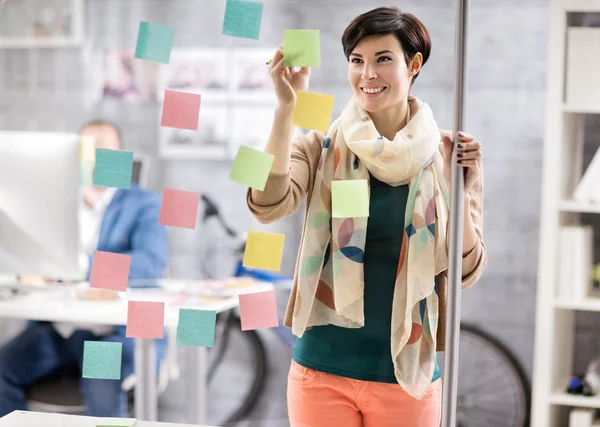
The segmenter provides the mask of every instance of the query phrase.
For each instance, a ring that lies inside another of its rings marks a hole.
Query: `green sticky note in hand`
[[[320,67],[321,63],[320,46],[320,30],[284,30],[284,66],[316,67]]]
[[[135,57],[141,59],[167,64],[169,63],[170,55],[172,47],[174,35],[174,28],[163,25],[140,21]]]
[[[84,351],[82,377],[92,379],[100,379],[121,380],[122,343],[118,342],[84,341]]]
[[[339,218],[346,218],[369,217],[369,194],[368,183],[366,179],[360,180],[335,180],[331,182],[332,200],[332,217]]]
[[[137,419],[131,418],[102,418],[96,423],[96,427],[134,427],[137,423]]]
[[[133,164],[133,152],[129,152],[117,150],[100,149],[96,149],[96,159],[93,176],[93,184],[97,186],[112,187],[130,189]]]
[[[177,329],[177,345],[194,346],[213,347],[214,345],[216,322],[216,311],[208,311],[188,309],[180,309],[179,314],[179,319]]]
[[[254,149],[244,146],[240,147],[233,164],[229,179],[233,181],[261,191],[264,190],[268,176],[271,170],[274,159],[273,155]]]
[[[262,19],[264,4],[245,0],[228,0],[226,5],[224,23],[222,33],[226,35],[258,40],[260,35],[260,31]]]

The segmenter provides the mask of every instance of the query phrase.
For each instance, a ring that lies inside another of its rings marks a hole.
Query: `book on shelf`
[[[593,158],[575,189],[573,196],[574,200],[587,203],[596,203],[600,204],[600,180],[600,147],[595,153]]]
[[[588,297],[593,283],[593,230],[592,226],[561,226],[559,234],[559,262],[558,287],[556,295],[560,301],[579,301]]]

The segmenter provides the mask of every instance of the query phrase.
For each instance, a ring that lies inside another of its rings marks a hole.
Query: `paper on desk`
[[[96,149],[96,157],[93,175],[93,184],[97,186],[122,188],[123,189],[129,189],[131,185],[131,181],[133,164],[133,152],[122,151],[118,150],[100,149]]]
[[[249,231],[246,246],[243,262],[244,267],[276,271],[280,271],[285,239],[285,234],[255,231]]]
[[[170,90],[165,90],[164,97],[161,121],[161,126],[166,127],[192,130],[197,131],[199,119],[201,100],[201,95],[196,94]]]
[[[172,47],[174,35],[174,28],[162,25],[141,21],[139,28],[135,56],[136,58],[168,64]]]
[[[126,330],[126,337],[135,338],[162,339],[164,336],[164,326],[165,306],[165,302],[135,301],[128,301],[128,312]]]
[[[100,379],[121,380],[122,347],[122,343],[118,342],[84,341],[84,352],[82,374],[82,378],[95,379]]]
[[[259,40],[260,32],[264,5],[263,3],[242,0],[227,0],[222,33],[225,35]]]
[[[253,330],[267,328],[278,327],[279,325],[276,301],[274,289],[269,291],[244,294],[239,295],[241,327],[242,331]]]
[[[97,422],[96,427],[133,427],[137,424],[137,419],[131,418],[102,418]]]
[[[294,125],[300,128],[319,130],[325,132],[329,129],[333,109],[334,97],[330,95],[303,91],[298,91],[297,96],[297,101],[294,113]]]
[[[130,269],[131,257],[132,256],[95,250],[94,254],[90,276],[90,287],[124,292],[127,290],[128,280]]]
[[[199,193],[170,189],[163,189],[161,206],[158,223],[163,225],[180,227],[182,228],[195,229],[196,227],[200,197]]]
[[[242,145],[240,146],[232,167],[229,178],[230,180],[255,189],[260,191],[264,190],[274,159],[274,155]]]
[[[360,180],[333,180],[331,185],[332,197],[332,217],[341,218],[369,217],[369,194],[368,183],[366,179]]]
[[[284,66],[289,67],[320,67],[321,63],[320,46],[320,30],[290,29],[284,30],[283,39],[284,51],[283,49],[284,62]]]
[[[213,347],[214,343],[216,323],[216,311],[208,311],[188,309],[180,309],[177,330],[177,344],[187,346],[196,346]]]

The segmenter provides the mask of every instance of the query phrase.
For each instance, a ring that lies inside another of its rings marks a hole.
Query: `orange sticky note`
[[[175,128],[193,130],[198,130],[198,124],[201,100],[201,96],[197,94],[169,90],[165,90],[161,122],[161,126]]]
[[[200,197],[199,193],[164,188],[163,190],[161,207],[159,217],[159,224],[169,226],[173,226],[191,229],[195,229],[198,215],[198,209]]]
[[[164,335],[164,320],[165,302],[128,301],[128,312],[126,330],[126,337],[135,338],[139,338],[162,339]]]
[[[246,246],[243,263],[245,267],[276,271],[280,271],[283,252],[285,238],[284,234],[254,231],[249,231]]]
[[[99,251],[95,251],[94,254],[90,276],[90,287],[126,292],[127,287],[131,261],[131,256],[121,254]]]
[[[276,301],[274,289],[265,292],[261,292],[244,294],[239,295],[241,327],[242,331],[253,330],[267,328],[278,327],[279,325]]]

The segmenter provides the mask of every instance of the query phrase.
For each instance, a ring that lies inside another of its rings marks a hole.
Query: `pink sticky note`
[[[128,301],[128,312],[126,330],[126,337],[135,338],[140,338],[161,339],[164,335],[164,320],[165,302]]]
[[[263,292],[243,294],[239,294],[241,327],[242,331],[276,327],[280,326],[279,325],[275,294],[274,290]]]
[[[199,114],[201,99],[200,95],[177,91],[165,90],[161,122],[161,126],[167,127],[194,130],[198,129]]]
[[[163,189],[161,206],[158,223],[163,225],[194,229],[196,228],[197,216],[200,197],[199,193],[170,189]]]
[[[123,292],[127,290],[128,279],[130,270],[131,256],[121,254],[99,251],[95,251],[94,254],[90,276],[90,287],[119,291]]]

